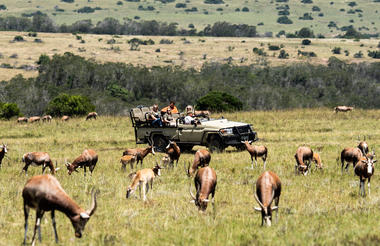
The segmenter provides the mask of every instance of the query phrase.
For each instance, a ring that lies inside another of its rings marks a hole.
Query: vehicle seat
[[[133,108],[132,111],[132,116],[134,120],[136,123],[137,124],[141,124],[145,122],[146,122],[145,117],[141,110],[138,108]]]

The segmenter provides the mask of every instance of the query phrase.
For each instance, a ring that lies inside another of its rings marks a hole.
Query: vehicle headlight
[[[233,129],[231,128],[224,128],[226,129],[221,129],[220,131],[222,135],[232,135],[233,133]]]

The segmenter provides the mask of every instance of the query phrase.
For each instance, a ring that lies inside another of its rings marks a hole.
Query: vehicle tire
[[[208,147],[211,153],[212,152],[223,152],[225,148],[225,147],[220,137],[216,135],[212,135],[209,139],[209,142]]]
[[[246,146],[243,144],[235,146],[238,151],[242,151],[246,150]]]
[[[168,141],[164,136],[160,135],[154,135],[153,138],[153,143],[156,152],[162,152],[164,153],[167,146],[169,142]]]

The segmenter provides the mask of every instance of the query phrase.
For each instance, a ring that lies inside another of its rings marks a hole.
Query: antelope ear
[[[254,207],[254,210],[260,212],[262,211],[262,208]]]
[[[278,210],[278,206],[275,206],[270,209],[273,211],[274,211]]]
[[[376,163],[377,161],[378,160],[374,160],[373,163]]]
[[[87,213],[83,212],[81,214],[80,212],[80,217],[84,219],[89,219],[90,217]]]

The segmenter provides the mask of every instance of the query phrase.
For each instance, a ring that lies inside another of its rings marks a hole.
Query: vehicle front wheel
[[[224,144],[223,144],[222,140],[219,136],[215,135],[210,137],[209,142],[208,149],[209,147],[210,152],[223,152],[225,148]]]
[[[154,135],[153,138],[153,146],[155,147],[155,151],[160,152],[165,152],[165,150],[168,144],[168,141],[161,135]]]

